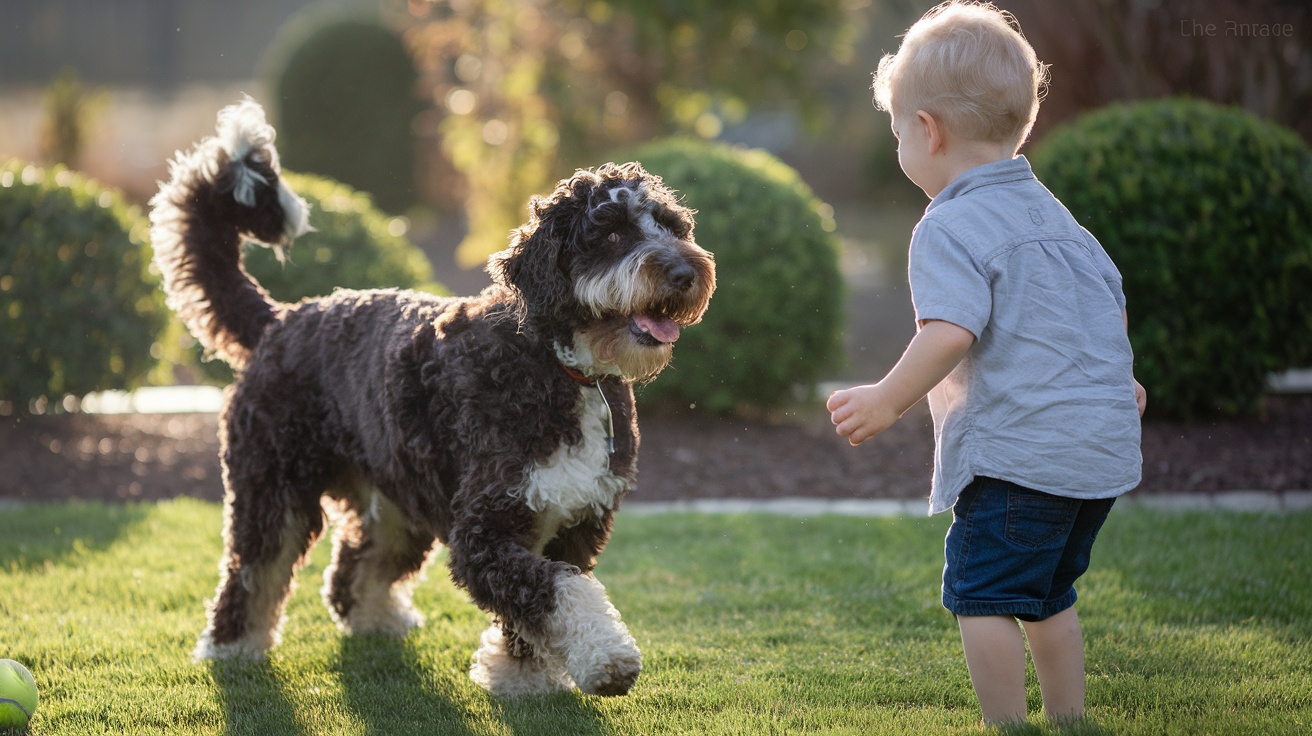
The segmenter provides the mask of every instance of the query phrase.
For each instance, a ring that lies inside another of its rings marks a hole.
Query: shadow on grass
[[[413,648],[406,640],[386,635],[356,635],[343,637],[340,650],[339,675],[349,710],[369,725],[368,734],[439,733],[451,736],[462,736],[482,731],[471,725],[487,717],[471,710],[452,688],[421,663]]]
[[[594,696],[584,696],[577,691],[535,698],[497,701],[495,705],[502,721],[514,736],[555,736],[568,733],[572,736],[599,736],[603,731],[603,717],[593,705]]]
[[[73,501],[68,503],[29,504],[9,509],[0,509],[0,570],[30,570],[49,565],[58,565],[90,553],[102,551],[114,543],[124,531],[147,517],[151,507],[141,504],[122,505],[97,502]]]
[[[1091,718],[1084,717],[1080,719],[1052,721],[1040,718],[1007,725],[994,726],[986,732],[1000,734],[1004,736],[1112,736],[1112,732]]]
[[[268,660],[258,662],[242,661],[212,661],[208,665],[217,686],[225,717],[225,734],[232,736],[249,734],[253,736],[281,736],[285,735],[308,736],[309,730],[297,717],[295,707],[288,694],[287,683]]]
[[[487,696],[475,688],[473,697],[463,685],[468,671],[422,661],[413,644],[407,640],[384,635],[358,635],[343,637],[340,662],[340,678],[350,711],[366,723],[370,734],[442,734],[446,736],[461,736],[498,730],[495,725],[500,724],[517,736],[569,733],[583,736],[601,733],[597,714],[578,693],[566,693],[540,698],[505,700]]]

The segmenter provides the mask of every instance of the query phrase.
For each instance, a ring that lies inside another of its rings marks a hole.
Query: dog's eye
[[[620,237],[617,233],[611,233],[607,238],[609,242],[614,243],[619,241]]]

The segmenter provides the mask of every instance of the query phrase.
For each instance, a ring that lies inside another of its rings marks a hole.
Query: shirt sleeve
[[[1122,277],[1114,263],[1094,236],[1085,228],[1081,226],[1095,266],[1106,282],[1115,299],[1119,309],[1124,311],[1127,305],[1122,286]]]
[[[966,245],[933,220],[922,220],[913,232],[908,259],[909,279],[917,321],[936,319],[952,323],[969,331],[978,339],[989,320],[992,309],[992,297],[989,279]]]

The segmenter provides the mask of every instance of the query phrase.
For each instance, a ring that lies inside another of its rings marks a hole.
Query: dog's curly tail
[[[281,178],[274,130],[265,120],[263,109],[248,97],[242,102],[226,107],[218,113],[217,135],[200,140],[189,152],[177,152],[169,163],[170,179],[151,200],[151,235],[155,263],[161,272],[168,303],[208,352],[241,369],[269,323],[275,319],[281,307],[241,266],[242,240],[252,240],[279,251],[308,228],[308,206]]]

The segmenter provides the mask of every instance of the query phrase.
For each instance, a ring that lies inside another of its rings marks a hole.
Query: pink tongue
[[[654,318],[644,315],[634,317],[635,324],[642,330],[648,333],[661,342],[672,343],[678,339],[680,332],[680,327],[676,322],[668,318]]]

